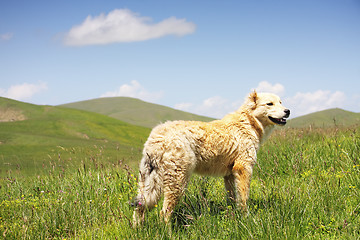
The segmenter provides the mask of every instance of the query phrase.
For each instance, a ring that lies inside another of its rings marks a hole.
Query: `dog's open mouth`
[[[281,125],[285,125],[287,121],[286,122],[286,118],[274,118],[269,116],[269,119],[276,124]]]

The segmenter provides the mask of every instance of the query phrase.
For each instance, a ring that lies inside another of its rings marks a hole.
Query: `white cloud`
[[[202,115],[209,116],[217,118],[221,118],[225,116],[227,114],[236,110],[240,107],[241,103],[239,105],[239,101],[232,102],[229,100],[220,96],[215,96],[204,100],[202,103],[199,107],[199,111]]]
[[[283,95],[285,91],[285,87],[281,84],[277,83],[273,85],[270,83],[266,81],[261,81],[256,88],[257,91],[260,92],[268,92],[276,94],[280,96],[282,96]]]
[[[316,90],[318,91],[304,93],[298,92],[295,96],[287,98],[284,102],[290,108],[292,113],[292,117],[300,116],[303,115],[331,108],[339,107],[340,108],[344,107],[346,101],[346,97],[344,92],[338,91],[333,92],[326,90]]]
[[[0,95],[4,97],[19,100],[25,100],[29,99],[34,95],[45,90],[47,90],[47,84],[42,82],[40,82],[36,84],[25,83],[11,86],[6,90],[2,89],[0,89]]]
[[[10,40],[13,36],[13,33],[9,32],[10,33],[5,33],[0,35],[0,39],[6,41]]]
[[[209,108],[220,107],[224,105],[227,101],[227,100],[219,96],[215,96],[204,100],[202,105],[203,105],[204,108]]]
[[[138,81],[134,80],[129,83],[131,84],[125,84],[121,85],[117,90],[107,92],[101,95],[100,97],[119,97],[117,96],[129,97],[138,98],[147,101],[151,102],[155,102],[163,96],[163,92],[150,92],[145,89]]]
[[[126,42],[143,41],[151,39],[158,38],[168,35],[172,35],[181,36],[193,33],[197,26],[191,22],[187,22],[186,19],[178,19],[174,17],[171,17],[157,23],[153,23],[151,18],[142,16],[127,9],[116,9],[106,14],[101,14],[95,17],[89,16],[79,25],[72,27],[69,32],[65,35],[64,44],[70,46],[96,45],[113,43],[118,42]]]
[[[191,111],[191,109],[193,106],[193,104],[192,103],[185,102],[181,103],[175,104],[174,108],[179,110],[186,111]]]
[[[241,103],[239,102],[240,101],[232,102],[220,96],[214,96],[204,100],[200,103],[199,104],[195,104],[187,102],[181,103],[175,105],[174,108],[184,111],[186,111],[201,115],[217,118],[219,118],[219,119],[223,117],[230,112],[232,112],[236,110],[240,107]]]

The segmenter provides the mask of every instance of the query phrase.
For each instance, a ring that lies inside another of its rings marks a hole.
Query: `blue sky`
[[[225,114],[238,108],[247,94],[254,89],[276,93],[282,97],[284,104],[291,109],[293,117],[329,108],[338,107],[360,113],[360,0],[316,0],[202,1],[25,1],[0,1],[0,95],[30,103],[55,105],[101,97],[118,96],[129,96],[199,114],[220,118]]]

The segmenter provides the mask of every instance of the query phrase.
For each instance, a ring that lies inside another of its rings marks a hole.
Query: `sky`
[[[36,104],[57,105],[102,97],[128,96],[198,114],[218,118],[239,108],[246,96],[253,90],[278,94],[282,99],[283,104],[291,110],[291,116],[295,117],[322,110],[336,107],[355,112],[360,112],[360,0],[262,0],[254,1],[246,0],[168,1],[162,0],[72,1],[38,1],[0,0],[0,96]]]

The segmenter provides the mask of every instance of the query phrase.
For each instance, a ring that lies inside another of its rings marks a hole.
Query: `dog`
[[[142,159],[140,163],[139,172],[138,194],[133,204],[135,208],[133,216],[133,226],[141,225],[144,220],[145,212],[155,206],[163,193],[164,197],[162,209],[160,213],[165,223],[169,222],[174,209],[185,190],[192,172],[204,175],[220,176],[224,178],[225,185],[229,198],[234,200],[238,206],[243,212],[247,213],[247,202],[249,195],[250,182],[257,156],[257,151],[262,143],[276,125],[285,125],[291,111],[284,107],[280,99],[277,95],[269,93],[258,93],[254,91],[248,95],[243,105],[236,111],[227,115],[223,119],[210,122],[188,121],[169,121],[154,127],[144,146]]]

